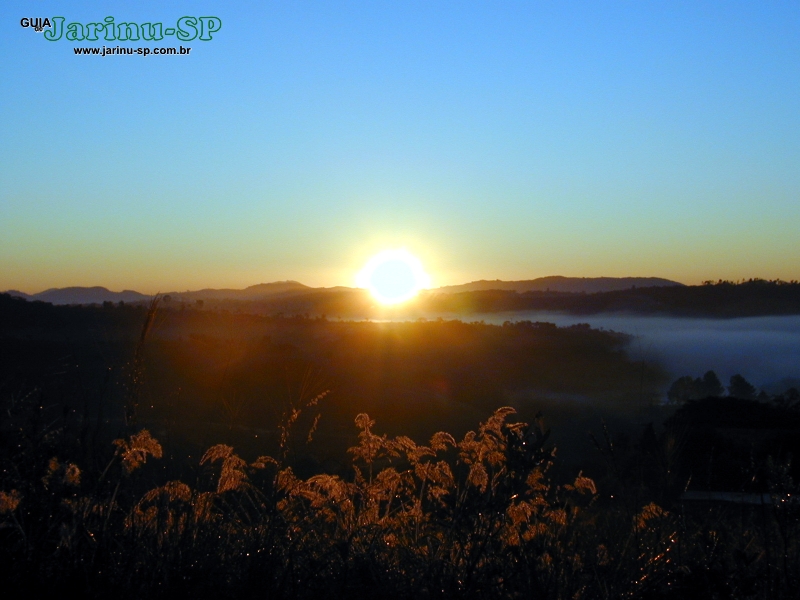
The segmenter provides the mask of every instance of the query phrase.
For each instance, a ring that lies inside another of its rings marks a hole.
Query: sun
[[[420,261],[405,249],[384,250],[371,258],[356,277],[356,282],[359,287],[368,289],[377,300],[384,304],[396,304],[413,298],[422,289],[430,286],[430,278],[425,272]]]

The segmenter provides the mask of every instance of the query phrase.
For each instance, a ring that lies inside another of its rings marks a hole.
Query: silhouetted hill
[[[32,296],[23,292],[16,290],[8,290],[4,293],[14,297],[21,298],[32,301],[36,299]]]
[[[480,290],[460,292],[424,291],[416,299],[394,307],[381,306],[366,290],[346,287],[314,288],[292,281],[256,285],[242,290],[206,290],[170,293],[167,304],[185,304],[203,300],[206,308],[264,315],[304,315],[352,318],[405,319],[440,315],[467,316],[473,314],[524,311],[553,311],[583,315],[616,312],[643,314],[721,318],[774,315],[800,315],[800,282],[752,280],[742,283],[722,282],[699,286],[671,285],[654,287],[640,286],[620,290],[594,293],[553,291]],[[115,293],[102,288],[65,288],[28,296],[27,300],[39,300],[60,304],[98,304],[108,300],[132,302],[149,300],[149,296],[129,291]]]
[[[455,293],[432,293],[419,300],[428,312],[449,312],[460,314],[517,311],[557,311],[575,314],[593,314],[615,312],[697,317],[725,318],[770,315],[800,315],[800,282],[751,280],[740,283],[724,282],[695,286],[646,287],[590,294],[556,292],[524,292],[495,290]]]
[[[332,289],[308,289],[297,293],[272,296],[252,301],[213,301],[206,307],[258,314],[311,315],[348,318],[409,319],[447,315],[456,317],[491,313],[529,311],[559,312],[582,315],[617,313],[720,318],[773,315],[800,315],[800,284],[754,280],[737,284],[726,282],[711,285],[646,287],[596,293],[545,292],[533,291],[521,293],[511,290],[495,290],[443,293],[436,290],[422,292],[416,299],[394,307],[381,306],[366,290],[346,288]]]
[[[657,286],[682,286],[683,284],[660,278],[611,278],[607,277],[593,278],[573,278],[558,276],[552,276],[532,280],[514,281],[478,281],[460,285],[446,286],[431,291],[449,293],[476,292],[493,290],[512,291],[520,293],[542,291],[581,293],[591,293]],[[357,289],[340,286],[325,288],[314,288],[292,280],[283,281],[257,284],[243,289],[221,288],[223,289],[207,288],[199,290],[175,291],[165,293],[173,300],[185,302],[206,301],[259,301],[281,296],[328,294],[350,294],[361,295]],[[69,287],[65,288],[52,288],[36,294],[27,294],[14,289],[5,292],[12,296],[58,304],[98,304],[106,301],[117,302],[130,302],[147,301],[152,297],[129,289],[115,293],[103,287]]]
[[[558,276],[550,276],[529,280],[512,281],[490,280],[484,280],[476,281],[465,284],[440,287],[434,291],[438,292],[453,293],[494,290],[513,291],[521,293],[534,291],[547,292],[593,293],[624,290],[633,288],[671,286],[684,286],[681,283],[661,278],[651,277],[629,277],[617,278],[611,277],[581,278]]]
[[[195,291],[179,292],[172,292],[168,294],[174,299],[185,301],[206,300],[258,300],[276,295],[289,294],[308,291],[315,289],[295,281],[280,281],[282,282],[263,283],[251,286],[241,290],[235,289],[204,289]]]
[[[8,291],[8,295],[24,298],[28,300],[37,300],[58,305],[71,304],[100,304],[107,301],[114,302],[137,302],[150,300],[150,296],[131,290],[124,290],[120,292],[113,292],[104,287],[94,286],[96,287],[82,287],[52,288],[39,293],[30,295],[13,290]]]
[[[32,301],[42,301],[58,305],[73,304],[100,304],[107,301],[114,302],[139,302],[151,300],[152,296],[129,290],[125,290],[121,292],[113,292],[103,287],[82,287],[52,288],[36,294],[28,294],[15,290],[4,292],[10,295]],[[309,291],[315,289],[294,281],[277,282],[257,284],[241,290],[233,289],[204,289],[195,291],[177,292],[168,292],[172,299],[187,302],[193,302],[197,300],[238,300],[249,301],[265,299],[276,295],[289,294]]]

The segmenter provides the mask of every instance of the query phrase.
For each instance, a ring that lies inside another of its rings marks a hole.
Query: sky
[[[34,293],[52,287],[99,285],[148,293],[210,287],[237,287],[288,279],[315,286],[354,285],[355,275],[374,253],[403,247],[420,258],[435,286],[485,279],[530,279],[543,276],[659,276],[691,284],[711,279],[800,279],[800,2],[520,1],[177,1],[3,0],[0,19],[0,288]],[[49,41],[19,20],[55,16],[83,24],[103,21],[175,24],[182,16],[218,16],[222,26],[208,41],[165,38],[160,42]],[[74,47],[192,47],[189,56],[78,56]]]

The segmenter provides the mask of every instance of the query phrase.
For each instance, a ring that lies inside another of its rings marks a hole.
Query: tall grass
[[[51,432],[33,428],[16,433],[20,447],[26,435],[38,435],[43,451],[4,456],[0,505],[0,567],[6,587],[28,593],[72,589],[91,596],[146,597],[360,597],[371,591],[386,597],[465,598],[679,598],[702,592],[710,597],[797,597],[798,489],[784,465],[772,465],[775,505],[764,512],[729,514],[717,509],[691,512],[639,498],[636,503],[610,501],[591,479],[579,474],[571,484],[556,486],[547,474],[556,456],[540,419],[531,424],[513,421],[514,409],[501,408],[460,440],[440,431],[423,445],[403,436],[391,438],[375,432],[376,423],[364,413],[355,418],[359,442],[350,449],[351,463],[348,477],[321,473],[305,479],[297,477],[281,452],[278,457],[262,456],[250,463],[223,443],[209,448],[199,461],[205,473],[199,482],[168,481],[151,486],[146,472],[162,455],[160,443],[144,429],[114,441],[102,471],[92,473],[65,457],[47,454],[58,449]]]

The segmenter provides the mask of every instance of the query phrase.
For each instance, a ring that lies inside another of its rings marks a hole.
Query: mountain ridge
[[[508,281],[498,280],[481,280],[463,284],[429,289],[428,293],[454,293],[495,290],[520,292],[543,291],[578,293],[593,293],[628,289],[635,287],[683,286],[683,284],[662,278],[650,277],[633,277],[615,278],[611,277],[585,278],[550,276],[529,280]],[[255,301],[310,292],[339,292],[356,289],[345,286],[322,287],[314,288],[292,280],[254,284],[243,289],[223,288],[205,288],[200,290],[174,291],[163,294],[174,301],[193,302],[200,300],[240,300]],[[69,304],[100,304],[104,302],[147,302],[154,296],[131,290],[115,292],[101,286],[84,287],[72,286],[64,288],[51,288],[39,293],[29,294],[16,290],[9,290],[4,293],[31,301],[42,301],[60,305]]]
[[[501,280],[480,280],[458,285],[444,286],[432,291],[448,293],[458,293],[472,291],[486,291],[490,290],[513,291],[520,293],[535,291],[542,291],[576,293],[593,293],[613,291],[619,291],[636,287],[660,287],[683,286],[684,284],[663,278],[653,277],[581,277],[547,276],[530,280],[505,281]]]

